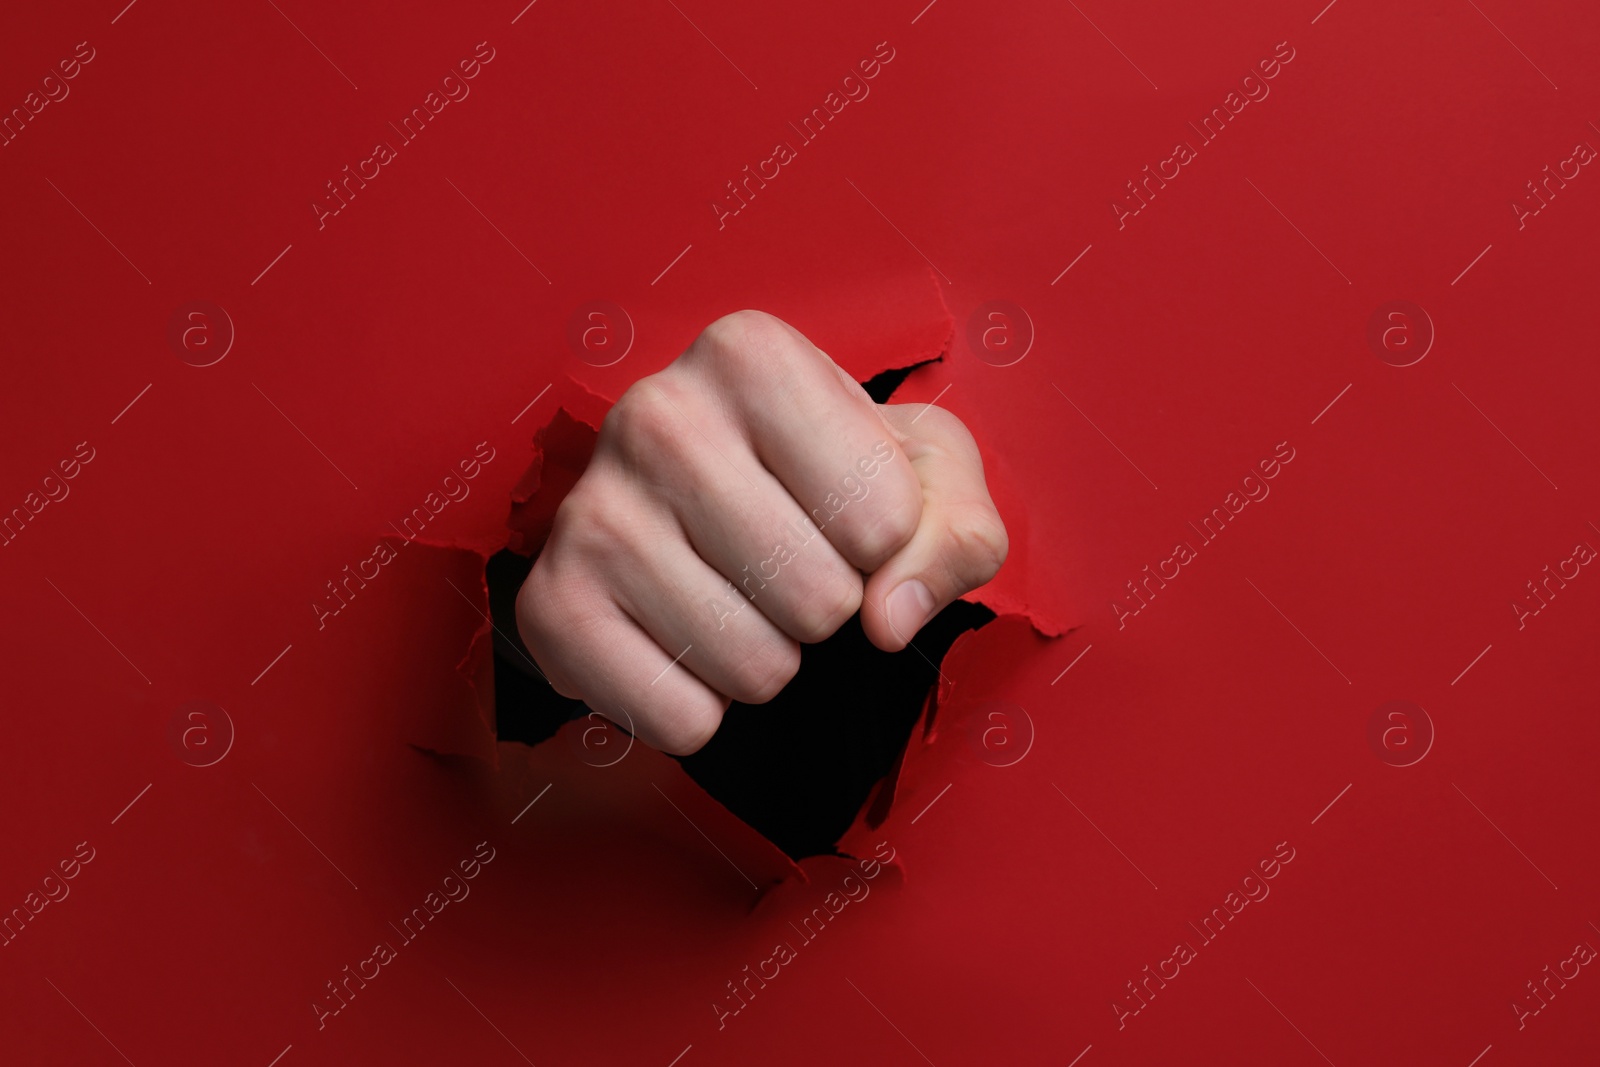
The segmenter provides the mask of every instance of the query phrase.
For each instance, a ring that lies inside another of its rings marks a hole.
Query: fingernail
[[[908,642],[928,619],[935,607],[935,601],[926,586],[919,579],[909,579],[892,591],[886,600],[887,617],[892,631],[903,640]]]

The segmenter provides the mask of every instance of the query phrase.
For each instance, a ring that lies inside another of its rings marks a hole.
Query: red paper
[[[0,39],[0,183],[8,264],[0,579],[9,606],[0,1058],[9,1063],[989,1063],[1580,1064],[1597,1042],[1596,662],[1600,580],[1592,344],[1596,15],[1587,7],[1484,4],[982,5],[496,4],[114,3],[14,10]],[[1013,555],[980,598],[1002,617],[958,642],[900,765],[833,856],[794,863],[643,745],[600,767],[574,725],[537,748],[493,741],[482,558],[539,530],[524,475],[570,485],[586,431],[630,382],[669,363],[710,320],[747,306],[787,319],[859,378],[927,359],[894,398],[949,407],[978,439]]]

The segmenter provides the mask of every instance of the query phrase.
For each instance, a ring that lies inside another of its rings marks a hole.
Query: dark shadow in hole
[[[875,404],[887,404],[894,391],[917,369],[942,360],[943,356],[912,364],[906,367],[892,368],[881,373],[861,384]]]
[[[686,771],[709,793],[793,858],[834,853],[836,842],[851,825],[874,786],[892,769],[938,676],[937,666],[958,635],[990,622],[996,616],[983,606],[957,601],[931,620],[916,637],[913,648],[894,654],[882,652],[867,641],[857,616],[826,641],[803,647],[801,670],[777,697],[762,706],[733,703],[716,735],[701,751],[680,760]],[[494,667],[498,739],[535,745],[555,735],[565,723],[588,712],[583,702],[563,698],[538,677],[523,648],[496,635]],[[489,559],[487,576],[495,628],[508,638],[515,638],[514,600],[532,561],[506,550]]]
[[[858,616],[825,642],[803,647],[801,671],[777,697],[762,706],[732,704],[717,735],[699,752],[680,760],[686,771],[714,797],[793,858],[834,853],[836,843],[852,823],[874,787],[894,765],[938,676],[937,666],[960,633],[983,626],[996,616],[983,606],[957,601],[931,620],[916,637],[913,648],[894,654],[882,652],[865,639]],[[501,740],[537,744],[555,735],[565,723],[588,712],[583,702],[562,698],[535,674],[519,642],[514,649],[497,635],[494,662],[497,733]],[[492,612],[498,631],[515,636],[514,601],[532,561],[506,550],[489,559],[488,576]]]
[[[732,704],[718,733],[700,752],[680,760],[687,771],[708,792],[794,858],[835,852],[835,844],[852,823],[876,783],[893,768],[939,674],[936,666],[958,635],[992,621],[994,614],[982,606],[958,601],[930,621],[914,640],[915,649],[892,654],[877,649],[865,638],[858,615],[825,642],[803,647],[801,672],[775,699],[761,706]]]

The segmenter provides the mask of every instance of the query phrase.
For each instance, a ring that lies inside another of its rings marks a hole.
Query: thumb
[[[933,615],[958,597],[991,581],[1006,558],[1009,544],[1005,528],[986,487],[981,457],[970,433],[956,416],[941,408],[926,404],[880,405],[879,414],[899,440],[921,484],[923,500],[921,519],[912,539],[868,578],[864,590],[862,616],[863,629],[874,645],[886,651],[901,651]]]

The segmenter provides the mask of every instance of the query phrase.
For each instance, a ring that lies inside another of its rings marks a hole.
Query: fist
[[[794,328],[769,315],[745,310],[717,320],[669,367],[630,386],[605,417],[590,465],[557,511],[551,537],[517,596],[520,636],[553,687],[615,721],[655,747],[680,755],[696,752],[715,732],[731,700],[760,705],[775,696],[800,668],[800,644],[823,641],[859,611],[866,636],[883,651],[901,651],[939,608],[993,578],[1007,555],[1007,534],[986,488],[979,451],[958,418],[930,404],[876,405],[860,386]]]

